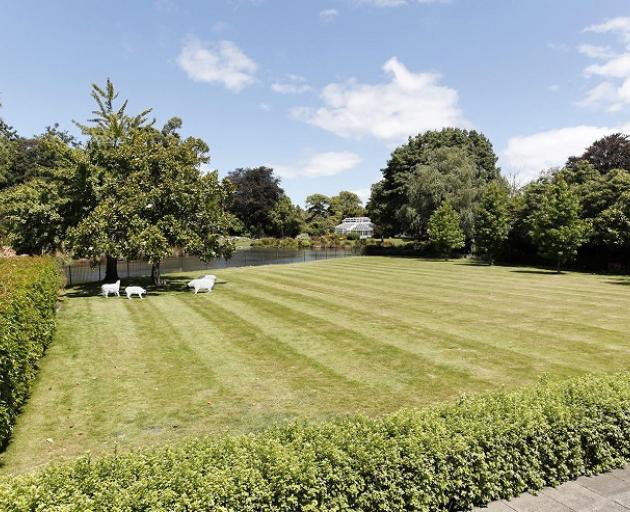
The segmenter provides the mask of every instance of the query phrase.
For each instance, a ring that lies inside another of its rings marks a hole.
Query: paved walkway
[[[630,511],[630,464],[623,469],[617,470],[601,475],[593,477],[581,477],[574,481],[566,483],[556,488],[547,488],[541,491],[535,496],[529,493],[524,494],[509,501],[505,500],[495,502],[484,508],[477,508],[474,512],[597,512],[607,512]]]

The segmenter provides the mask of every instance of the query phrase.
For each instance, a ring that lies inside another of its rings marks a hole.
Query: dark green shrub
[[[457,511],[571,479],[617,467],[630,458],[630,373],[612,376],[584,377],[558,383],[543,382],[519,392],[483,395],[420,411],[406,411],[374,419],[360,417],[335,423],[291,425],[248,436],[210,438],[99,460],[84,458],[70,464],[51,466],[39,474],[0,480],[0,509],[17,512],[34,510],[97,511],[177,510],[200,511],[377,511]]]
[[[410,241],[396,244],[389,240],[385,240],[384,242],[376,241],[372,241],[367,244],[365,248],[365,255],[391,256],[423,256],[427,254],[426,247],[418,245],[417,243]]]
[[[27,399],[30,385],[37,372],[38,361],[52,338],[55,327],[55,311],[57,292],[61,284],[58,266],[52,258],[29,258],[22,257],[0,259],[0,445],[4,448],[11,434],[15,417]]]

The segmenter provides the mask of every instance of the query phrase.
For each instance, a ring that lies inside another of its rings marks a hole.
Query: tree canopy
[[[475,212],[474,229],[474,239],[476,251],[492,265],[497,256],[508,237],[511,226],[510,209],[510,201],[507,189],[496,182],[487,185],[482,194]]]
[[[442,181],[440,174],[446,169],[449,174],[469,175],[468,181],[483,184],[500,178],[499,170],[496,166],[497,158],[489,141],[483,134],[473,130],[469,131],[457,128],[446,128],[439,131],[428,131],[409,139],[407,143],[395,149],[392,153],[386,167],[382,169],[383,179],[372,188],[372,194],[367,206],[368,213],[374,222],[379,223],[385,233],[389,235],[418,233],[426,224],[432,212],[441,202],[435,197],[447,194],[438,190],[447,185],[431,182]],[[460,164],[464,167],[458,170]]]
[[[622,169],[630,171],[630,136],[620,133],[616,133],[597,140],[590,146],[585,151],[581,156],[574,157],[570,157],[567,162],[567,167],[572,167],[581,161],[586,161],[602,174],[605,174],[614,169]]]
[[[560,179],[548,184],[542,191],[539,197],[540,200],[533,210],[528,219],[531,227],[530,235],[541,256],[556,263],[558,272],[568,262],[574,259],[580,246],[585,242],[588,231],[588,223],[580,218],[580,204],[578,196],[572,191],[564,180]]]
[[[201,139],[190,137],[183,140],[177,131],[183,123],[177,118],[170,119],[161,130],[154,128],[154,121],[148,121],[149,109],[131,116],[126,113],[126,101],[119,107],[114,106],[118,94],[109,80],[104,90],[94,84],[92,95],[98,106],[94,118],[86,124],[78,124],[88,139],[85,152],[86,163],[95,179],[92,187],[94,206],[70,231],[71,246],[77,255],[94,259],[103,254],[116,258],[143,258],[157,267],[156,278],[159,282],[159,264],[177,246],[206,260],[216,256],[229,256],[234,249],[226,233],[230,222],[224,208],[228,198],[228,188],[219,181],[217,172],[201,173],[201,166],[208,163],[208,147]]]
[[[457,212],[453,208],[448,201],[444,201],[431,215],[428,222],[428,240],[438,253],[447,260],[453,250],[464,247],[465,243],[464,233],[460,226],[460,218]]]
[[[170,119],[161,130],[154,127],[155,121],[148,119],[150,108],[135,115],[127,114],[127,101],[117,104],[118,93],[109,79],[104,88],[92,85],[92,95],[97,107],[88,123],[77,123],[86,139],[82,145],[54,126],[41,136],[22,143],[21,157],[3,161],[11,179],[4,182],[8,187],[0,197],[0,214],[11,244],[21,252],[39,252],[70,248],[74,255],[95,260],[105,255],[109,258],[106,279],[116,280],[116,258],[142,258],[154,264],[159,282],[159,264],[176,246],[204,259],[218,256],[230,256],[234,246],[227,236],[229,217],[225,209],[230,189],[228,185],[219,181],[217,172],[202,173],[201,167],[209,161],[207,145],[200,138],[183,138],[177,133],[182,124],[179,118]]]
[[[259,237],[271,234],[270,229],[272,212],[279,201],[284,195],[284,191],[280,186],[280,179],[275,176],[272,169],[264,166],[252,168],[239,168],[231,172],[226,176],[234,188],[230,202],[229,209],[243,224],[246,233],[252,236]]]

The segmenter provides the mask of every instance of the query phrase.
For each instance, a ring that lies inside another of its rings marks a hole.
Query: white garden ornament
[[[120,281],[119,279],[116,283],[110,284],[103,284],[101,287],[102,293],[106,298],[111,293],[119,297],[120,296],[119,292],[120,286]]]
[[[206,290],[209,292],[211,292],[215,284],[216,279],[216,275],[206,275],[204,276],[190,281],[187,286],[194,289],[194,293],[197,294],[201,290]]]
[[[129,286],[125,288],[125,292],[127,296],[128,299],[132,299],[132,295],[138,295],[142,300],[142,294],[146,294],[146,290],[139,286]]]

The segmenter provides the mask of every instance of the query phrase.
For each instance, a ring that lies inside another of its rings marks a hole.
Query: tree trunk
[[[163,286],[163,282],[161,277],[161,273],[160,262],[156,262],[152,266],[151,276],[153,284],[158,287]]]
[[[557,261],[557,266],[556,270],[559,275],[561,272],[561,260],[559,257]]]
[[[107,254],[106,259],[106,270],[104,280],[105,283],[114,283],[119,280],[118,272],[117,267],[117,259]]]

